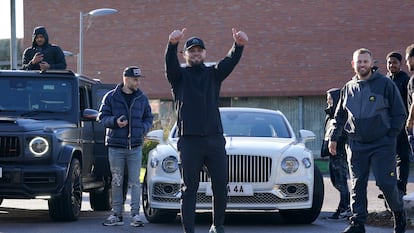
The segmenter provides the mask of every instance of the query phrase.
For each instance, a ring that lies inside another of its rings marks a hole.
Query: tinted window
[[[252,112],[235,112],[221,112],[221,117],[223,125],[224,135],[227,136],[255,137],[269,137],[290,138],[291,136],[285,121],[281,115],[277,114],[262,113]]]
[[[41,79],[34,79],[15,78],[11,79],[0,79],[0,93],[7,98],[0,98],[0,110],[7,111],[30,111],[37,110],[41,111],[64,112],[70,111],[72,108],[72,84],[68,81],[63,80]]]

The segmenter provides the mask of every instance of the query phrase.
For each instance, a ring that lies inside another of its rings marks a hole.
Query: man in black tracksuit
[[[397,173],[398,187],[405,196],[407,189],[406,187],[409,174],[410,167],[410,163],[411,149],[408,139],[407,133],[404,128],[400,133],[397,138],[397,145],[396,149],[397,155],[397,165],[396,163]],[[410,77],[405,72],[401,70],[402,55],[397,52],[391,52],[386,56],[387,66],[387,71],[388,69],[387,77],[391,78],[397,86],[401,95],[406,110],[408,113],[407,96],[407,88]]]
[[[248,39],[244,32],[232,29],[235,42],[225,58],[214,66],[207,67],[204,63],[206,53],[204,44],[201,39],[194,37],[188,39],[184,46],[183,56],[186,61],[186,66],[181,68],[177,55],[178,42],[183,38],[186,29],[182,30],[174,30],[170,35],[165,57],[166,71],[166,76],[171,85],[178,115],[177,123],[179,139],[178,146],[180,157],[182,177],[183,181],[181,211],[182,221],[185,233],[194,233],[194,228],[196,197],[199,184],[199,174],[205,164],[212,181],[213,199],[213,223],[210,229],[209,233],[224,233],[223,225],[227,199],[227,158],[225,150],[225,142],[219,110],[219,94],[222,81],[230,74],[240,59],[245,45]]]
[[[352,199],[351,204],[352,212],[351,223],[342,233],[365,233],[364,224],[367,218],[367,184],[371,167],[376,180],[376,184],[381,190],[394,216],[394,233],[405,233],[406,222],[401,193],[398,188],[395,169],[396,159],[396,139],[404,125],[407,116],[403,101],[396,85],[388,78],[382,75],[378,71],[372,72],[373,60],[371,53],[368,49],[357,49],[353,55],[352,65],[356,74],[343,88],[335,115],[335,121],[329,144],[330,153],[335,156],[337,143],[343,129],[348,133],[348,144],[347,151],[352,180]]]

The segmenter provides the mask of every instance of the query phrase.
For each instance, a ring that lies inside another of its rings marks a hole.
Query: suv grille
[[[18,157],[20,153],[20,147],[19,138],[14,136],[0,136],[0,157]]]
[[[271,170],[272,160],[270,157],[254,156],[250,155],[228,155],[228,182],[238,182],[259,183],[263,183],[268,182],[271,174]],[[211,180],[205,167],[200,174],[200,182],[210,182]]]

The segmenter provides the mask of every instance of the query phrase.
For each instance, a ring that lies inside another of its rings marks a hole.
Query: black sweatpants
[[[221,135],[213,135],[211,136],[181,136],[178,142],[178,149],[180,153],[181,165],[181,174],[184,183],[182,189],[181,214],[182,222],[185,233],[194,233],[196,196],[199,185],[200,173],[204,164],[207,168],[212,181],[213,201],[213,223],[216,227],[224,224],[225,212],[227,201],[227,189],[228,175],[227,158],[225,150],[225,138]]]
[[[407,185],[409,174],[410,167],[411,147],[409,143],[407,134],[406,130],[403,129],[397,138],[396,155],[397,162],[396,166],[397,172],[397,177],[398,187],[405,195],[407,191]]]
[[[350,166],[351,179],[352,183],[351,204],[353,215],[350,220],[357,222],[363,223],[367,220],[367,184],[371,167],[376,180],[376,184],[383,193],[390,208],[393,212],[399,212],[403,210],[402,196],[397,186],[396,161],[396,138],[392,137],[384,136],[373,142],[367,143],[363,143],[349,139],[349,145],[347,148],[348,158],[348,162]]]

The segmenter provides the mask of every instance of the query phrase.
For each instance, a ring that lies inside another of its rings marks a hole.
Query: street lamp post
[[[79,51],[78,56],[77,73],[82,74],[83,72],[83,24],[83,17],[90,16],[102,16],[117,13],[117,9],[105,8],[99,8],[101,9],[97,9],[90,11],[87,13],[80,12],[79,25]]]

